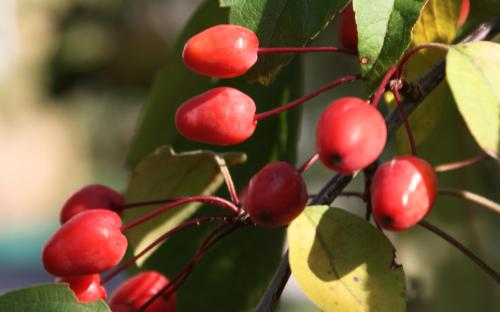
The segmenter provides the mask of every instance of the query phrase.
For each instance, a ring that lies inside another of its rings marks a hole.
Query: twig
[[[475,193],[464,190],[453,189],[449,188],[442,188],[438,189],[438,193],[444,195],[450,195],[458,197],[477,204],[489,209],[497,213],[500,213],[500,204],[493,201],[487,198],[482,196]]]

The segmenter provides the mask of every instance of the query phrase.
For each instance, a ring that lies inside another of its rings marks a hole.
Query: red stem
[[[448,50],[448,46],[443,44],[435,43],[426,43],[428,44],[424,44],[416,46],[407,52],[400,61],[398,66],[399,72],[398,79],[401,79],[403,75],[404,69],[404,67],[406,64],[411,58],[413,56],[418,52],[423,49],[431,48],[435,48],[447,51]]]
[[[153,218],[164,212],[174,208],[180,205],[192,202],[200,202],[215,205],[230,210],[235,216],[240,210],[232,203],[222,198],[217,197],[213,196],[193,196],[191,197],[181,198],[167,204],[162,207],[142,216],[139,218],[129,223],[122,226],[121,231],[124,232]]]
[[[145,206],[149,206],[153,205],[164,204],[174,201],[178,200],[180,198],[165,198],[163,199],[152,200],[146,201],[142,201],[136,202],[126,203],[120,206],[118,206],[118,210],[121,211],[128,209],[140,207]]]
[[[401,99],[397,85],[398,84],[393,84],[391,87],[392,92],[395,98],[395,102],[396,102],[399,113],[404,125],[408,138],[411,149],[411,152],[413,156],[417,155],[416,145],[413,133],[410,126],[407,115],[401,102]]]
[[[280,113],[305,102],[313,98],[330,89],[339,85],[360,79],[362,77],[359,75],[351,75],[349,76],[343,77],[330,82],[306,95],[280,107],[264,112],[255,115],[254,119],[257,121]]]
[[[298,169],[298,172],[302,174],[304,172],[307,170],[318,160],[319,156],[317,153],[315,153]]]
[[[304,53],[327,52],[332,52],[337,53],[335,52],[358,56],[358,54],[356,51],[348,49],[343,48],[331,47],[270,47],[266,48],[259,48],[257,52],[259,54],[263,54],[286,53]]]
[[[101,283],[103,285],[120,273],[127,269],[131,265],[134,263],[152,249],[168,238],[186,228],[193,226],[197,226],[201,225],[201,223],[209,221],[218,221],[220,220],[225,221],[229,220],[227,216],[207,216],[187,221],[173,228],[166,232],[142,250],[137,254],[119,266],[103,278],[102,277]]]
[[[394,74],[397,72],[398,68],[397,66],[394,66],[387,72],[379,86],[375,92],[372,99],[371,104],[375,107],[377,107],[381,98],[385,91],[386,86]]]
[[[487,158],[488,156],[487,154],[483,154],[474,157],[459,161],[451,163],[439,165],[434,167],[435,172],[443,172],[450,171],[458,169],[472,165],[478,162]]]

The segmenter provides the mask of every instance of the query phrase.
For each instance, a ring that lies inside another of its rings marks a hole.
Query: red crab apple
[[[256,108],[254,101],[247,95],[236,89],[228,87],[218,87],[212,89],[185,102],[177,109],[175,116],[175,122],[177,130],[185,137],[193,141],[218,145],[230,145],[239,143],[245,140],[253,134],[257,123],[254,119]]]
[[[358,37],[356,24],[355,19],[355,15],[352,3],[350,3],[340,14],[339,28],[338,30],[339,40],[342,46],[342,47],[356,51],[357,51],[358,47]]]
[[[223,78],[229,78],[239,76],[246,72],[249,68],[253,66],[257,60],[258,56],[257,54],[259,43],[258,39],[254,32],[244,27],[236,25],[228,25],[224,24],[211,27],[190,38],[185,44],[182,56],[186,66],[198,74],[207,76]]]
[[[86,186],[74,194],[66,201],[61,210],[60,215],[60,223],[62,224],[75,215],[83,211],[93,209],[102,209],[117,210],[124,202],[122,195],[103,185],[95,184]]]
[[[252,177],[249,183],[244,202],[246,208],[252,219],[256,224],[269,227],[275,227],[287,225],[294,219],[304,210],[308,198],[305,184],[299,172],[292,166],[285,162],[275,162],[267,165]]]
[[[42,258],[45,269],[50,273],[54,275],[63,277],[79,275],[88,275],[102,272],[110,269],[120,262],[124,255],[127,247],[127,240],[121,231],[121,220],[118,214],[109,210],[96,209],[82,212],[76,215],[64,224],[53,234],[44,247],[42,254]]]
[[[381,165],[374,174],[371,186],[371,206],[373,215],[376,221],[382,228],[394,231],[402,231],[411,227],[420,221],[431,209],[436,196],[437,182],[436,176],[432,168],[425,160],[412,156],[401,156]]]
[[[91,275],[86,275],[66,277],[58,277],[55,281],[59,283],[68,283],[70,288],[75,294],[79,302],[91,302],[96,301],[101,299],[104,300],[107,298],[106,291],[104,287],[101,283],[99,274],[93,274]]]
[[[152,271],[148,271],[139,274],[129,279],[119,286],[112,295],[110,301],[110,306],[113,312],[134,312],[156,294],[165,286],[169,283],[168,279],[160,273]],[[144,312],[171,312],[175,311],[176,303],[176,296],[173,292],[168,298],[160,297],[151,304]]]
[[[458,27],[462,27],[465,23],[469,15],[470,9],[470,1],[468,0],[463,0],[461,4],[459,15],[457,23]]]
[[[351,174],[368,166],[378,158],[382,151],[385,145],[387,137],[387,131],[384,119],[377,109],[360,99],[353,97],[344,97],[333,102],[323,111],[317,124],[316,133],[316,147],[321,161],[325,166],[329,168],[345,174]]]

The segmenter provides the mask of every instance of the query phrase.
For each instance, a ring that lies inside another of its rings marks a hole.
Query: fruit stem
[[[140,207],[145,206],[149,206],[153,205],[164,204],[174,201],[178,200],[180,198],[162,198],[164,199],[150,200],[146,201],[142,201],[127,203],[117,207],[117,211],[122,211],[128,209]]]
[[[307,170],[317,161],[319,157],[318,153],[315,153],[298,168],[297,171],[301,174],[305,172]]]
[[[439,165],[434,167],[434,171],[437,172],[443,172],[450,171],[463,168],[476,163],[489,157],[488,156],[487,154],[482,154],[477,156],[467,159],[451,163]]]
[[[459,250],[471,260],[474,262],[487,274],[498,284],[500,284],[500,274],[493,269],[466,247],[451,236],[443,231],[437,227],[424,220],[419,222],[419,225],[439,236],[446,241],[451,244]]]
[[[357,56],[358,54],[356,51],[349,49],[333,47],[269,47],[267,48],[263,47],[258,49],[257,54],[264,54],[287,53],[304,53],[327,52],[342,53]]]
[[[448,51],[449,47],[449,46],[444,44],[438,43],[426,43],[428,44],[424,44],[416,46],[408,51],[402,58],[399,63],[398,67],[399,73],[398,79],[401,79],[403,75],[404,69],[404,67],[409,60],[418,52],[423,49],[432,48]]]
[[[401,102],[401,97],[398,88],[397,83],[395,83],[391,85],[391,89],[394,96],[395,100],[399,113],[407,134],[412,155],[415,156],[417,155],[416,145],[413,133],[410,126],[407,115]]]
[[[495,202],[494,201],[482,196],[475,193],[464,190],[460,190],[448,188],[442,188],[438,189],[438,193],[442,195],[449,195],[458,197],[492,210],[497,213],[500,213],[500,204]]]
[[[274,109],[264,112],[255,115],[254,120],[258,121],[265,118],[278,114],[291,108],[301,104],[311,99],[332,88],[342,84],[357,80],[358,80],[362,77],[358,74],[359,75],[351,75],[340,78],[330,82],[317,89],[306,95],[286,104]]]
[[[101,282],[103,285],[119,274],[125,270],[152,249],[168,238],[177,233],[189,227],[194,226],[200,226],[202,223],[210,221],[223,221],[227,222],[229,220],[228,216],[207,216],[187,221],[171,229],[163,234],[150,244],[143,249],[137,254],[119,266],[114,270],[104,277],[102,278]]]
[[[228,167],[224,158],[217,155],[215,158],[225,182],[232,201],[234,205],[238,206],[236,207],[241,207],[239,198],[231,176]]]
[[[371,103],[374,107],[377,107],[383,94],[384,94],[386,87],[388,83],[394,74],[397,72],[398,68],[399,67],[395,66],[391,68],[390,68],[385,75],[376,91],[374,93]]]
[[[195,202],[200,202],[215,205],[229,210],[235,215],[239,213],[239,208],[229,201],[215,196],[193,196],[191,197],[180,198],[161,207],[151,212],[146,214],[135,220],[129,223],[122,226],[121,231],[124,232],[153,218],[159,215],[164,212],[186,203]]]

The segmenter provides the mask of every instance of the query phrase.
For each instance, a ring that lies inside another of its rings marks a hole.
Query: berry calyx
[[[108,210],[96,209],[81,212],[62,225],[58,231],[53,234],[44,247],[42,254],[42,258],[45,269],[50,273],[54,275],[63,277],[79,275],[86,275],[98,273],[105,271],[113,267],[120,262],[124,255],[127,247],[127,238],[121,233],[121,219],[115,212]]]
[[[212,77],[227,78],[236,77],[243,74],[256,63],[258,57],[257,53],[259,44],[259,40],[253,31],[244,27],[236,25],[226,25],[224,24],[211,27],[190,38],[185,44],[182,56],[186,66],[198,74]]]
[[[383,164],[378,168],[373,177],[371,187],[371,207],[373,215],[377,223],[384,229],[395,231],[402,231],[411,227],[420,221],[431,209],[435,199],[437,190],[437,179],[433,169],[425,160],[412,156],[401,156]]]
[[[129,279],[119,286],[112,295],[110,301],[110,306],[113,312],[134,312],[144,304],[164,287],[169,283],[168,279],[160,273],[152,271],[148,271],[139,274]],[[174,292],[167,298],[161,296],[150,305],[148,306],[144,312],[171,312],[175,311],[176,303],[176,296]]]
[[[465,23],[469,15],[470,9],[470,1],[468,0],[462,0],[458,19],[457,23],[458,27],[462,27]]]
[[[387,137],[387,130],[384,119],[378,110],[361,99],[353,97],[344,97],[333,102],[323,111],[317,124],[316,133],[316,146],[317,152],[322,163],[329,168],[345,174],[351,174],[368,166],[378,158],[382,151],[385,145]]]
[[[177,130],[185,137],[193,141],[218,145],[230,145],[240,143],[248,138],[254,133],[257,122],[254,119],[256,108],[254,101],[247,95],[236,89],[228,87],[218,87],[192,98],[184,103],[177,109],[175,117],[175,122]]]
[[[287,225],[301,213],[304,209],[308,199],[306,186],[299,172],[292,166],[285,162],[275,162],[267,165],[252,177],[249,183],[244,202],[246,208],[253,221],[259,225],[270,227],[275,227]]]
[[[60,223],[62,224],[75,215],[83,211],[93,209],[107,209],[115,211],[125,202],[122,195],[103,185],[96,184],[92,185],[88,185],[72,195],[65,203],[62,208],[60,214]]]
[[[352,2],[340,13],[339,30],[339,40],[342,46],[342,47],[356,51],[357,51],[358,47],[358,36],[356,24],[355,19],[355,15]]]
[[[93,274],[91,275],[87,275],[67,277],[59,277],[54,280],[58,283],[68,283],[70,288],[75,294],[79,302],[91,302],[96,301],[101,299],[104,300],[107,298],[106,291],[104,287],[101,283],[99,274]]]

